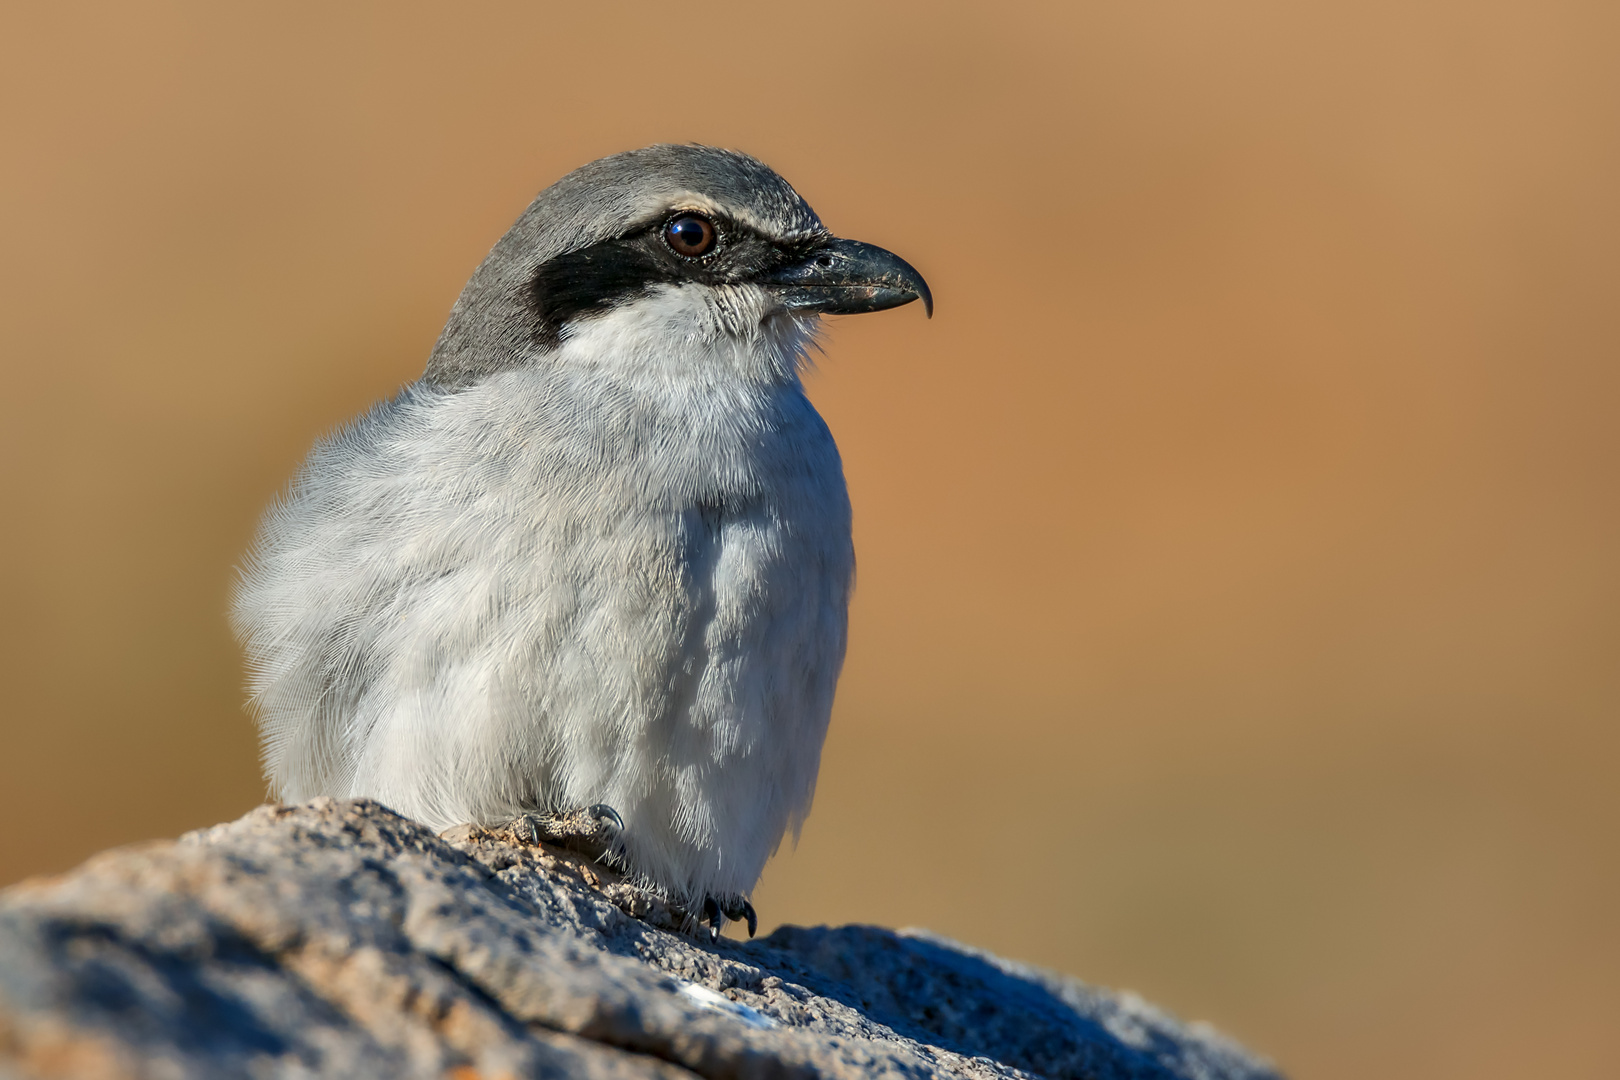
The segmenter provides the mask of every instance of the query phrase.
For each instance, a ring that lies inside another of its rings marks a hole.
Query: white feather
[[[285,499],[268,512],[242,578],[233,615],[247,650],[267,772],[277,797],[371,796],[433,827],[503,821],[525,811],[609,804],[623,817],[629,868],[681,898],[748,893],[782,836],[808,813],[844,645],[853,563],[848,499],[835,442],[804,394],[798,373],[816,321],[787,315],[756,287],[679,285],[571,326],[560,349],[454,392],[419,383],[318,445]]]

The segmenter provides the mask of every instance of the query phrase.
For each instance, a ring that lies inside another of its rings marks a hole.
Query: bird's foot
[[[516,841],[533,846],[542,843],[554,845],[596,861],[610,861],[617,852],[624,825],[619,813],[602,803],[562,813],[537,813],[520,815],[503,827]]]
[[[717,897],[711,895],[704,898],[701,908],[700,924],[706,921],[709,925],[708,935],[711,941],[717,940],[728,920],[746,922],[749,937],[753,938],[757,931],[757,914],[748,899],[735,895]]]

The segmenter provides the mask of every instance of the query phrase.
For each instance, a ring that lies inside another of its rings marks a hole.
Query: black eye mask
[[[733,222],[683,213],[627,236],[608,240],[557,256],[538,267],[529,281],[527,301],[534,320],[534,339],[549,350],[559,347],[563,327],[577,320],[597,315],[639,298],[658,285],[687,282],[706,285],[735,284],[759,279],[805,258],[821,241],[777,242]],[[701,232],[687,224],[698,220],[713,230],[712,244],[696,257],[681,255],[669,237],[671,229],[696,236]]]

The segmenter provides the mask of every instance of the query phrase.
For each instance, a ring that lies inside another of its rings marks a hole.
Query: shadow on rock
[[[1188,1042],[1188,1028],[1135,996],[1098,991],[1075,980],[985,954],[920,930],[894,931],[872,926],[816,927],[783,926],[759,942],[759,947],[801,959],[798,979],[820,995],[839,1000],[902,1035],[970,1057],[988,1058],[1051,1078],[1138,1077],[1153,1080],[1190,1076],[1273,1077],[1278,1076],[1206,1025],[1195,1025],[1202,1041]]]

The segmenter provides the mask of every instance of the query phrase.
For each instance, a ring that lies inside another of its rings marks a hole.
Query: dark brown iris
[[[711,251],[716,241],[716,232],[712,223],[702,216],[691,213],[683,213],[671,219],[665,228],[665,238],[670,247],[679,254],[688,257],[699,257]]]

